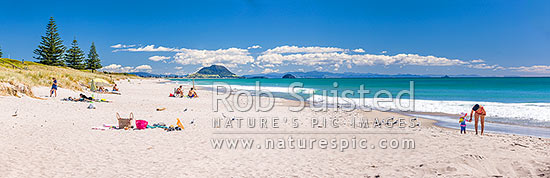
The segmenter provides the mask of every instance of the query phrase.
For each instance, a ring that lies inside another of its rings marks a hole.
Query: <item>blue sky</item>
[[[336,72],[368,72],[386,74],[410,73],[415,74],[475,74],[489,76],[519,75],[530,76],[550,76],[550,1],[395,1],[259,1],[249,0],[237,1],[97,1],[91,2],[61,1],[13,1],[2,2],[2,14],[0,18],[0,45],[5,56],[17,59],[34,60],[32,52],[38,45],[50,16],[54,17],[58,25],[62,38],[68,46],[75,36],[83,49],[87,51],[92,41],[96,44],[103,65],[110,71],[145,71],[155,73],[184,74],[194,72],[203,65],[224,64],[237,74],[246,74],[266,72],[310,71],[314,70]]]

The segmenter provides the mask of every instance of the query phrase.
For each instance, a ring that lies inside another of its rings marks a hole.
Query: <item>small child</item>
[[[461,130],[460,131],[462,135],[463,133],[466,134],[466,121],[465,117],[467,116],[467,113],[461,113],[462,116],[459,119],[460,126]]]

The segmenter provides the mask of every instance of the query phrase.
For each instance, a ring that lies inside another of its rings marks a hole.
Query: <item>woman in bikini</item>
[[[481,135],[483,135],[484,129],[484,119],[486,115],[486,111],[484,109],[482,105],[476,104],[472,109],[471,113],[470,114],[470,122],[472,119],[472,113],[473,115],[475,111],[475,126],[476,136],[478,133],[478,120],[481,119]]]

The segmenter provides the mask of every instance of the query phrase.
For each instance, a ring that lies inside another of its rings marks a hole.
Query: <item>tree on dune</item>
[[[48,65],[61,66],[64,66],[63,59],[63,55],[65,50],[65,46],[61,43],[63,43],[58,32],[57,26],[53,17],[50,17],[50,20],[47,26],[45,36],[40,37],[42,40],[38,48],[34,50],[34,54],[37,54],[34,58],[40,60],[37,62]]]
[[[96,51],[96,48],[94,43],[93,41],[88,54],[88,57],[85,64],[86,65],[86,69],[89,69],[93,71],[101,68],[102,67],[100,61],[99,56]]]
[[[83,51],[79,48],[76,38],[72,41],[71,48],[67,50],[67,52],[65,55],[65,64],[69,67],[76,69],[84,69],[85,67],[83,63],[82,63],[85,57],[83,56],[85,55]]]
[[[3,53],[2,52],[1,45],[0,47],[0,58],[2,58]]]

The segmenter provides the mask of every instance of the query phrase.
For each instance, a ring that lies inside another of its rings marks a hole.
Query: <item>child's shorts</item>
[[[466,127],[465,126],[461,126],[461,131],[466,131]]]

